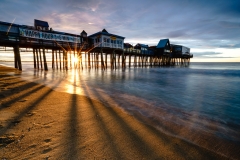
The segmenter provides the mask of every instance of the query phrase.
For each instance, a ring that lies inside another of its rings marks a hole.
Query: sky
[[[124,43],[136,44],[141,43],[150,45],[157,45],[160,39],[170,38],[170,44],[176,44],[185,46],[191,48],[191,52],[194,56],[191,62],[240,62],[240,0],[43,0],[39,1],[35,0],[0,0],[0,21],[33,26],[35,19],[43,20],[48,22],[51,28],[58,31],[79,34],[84,30],[90,35],[99,31],[105,28],[110,33],[125,37]]]

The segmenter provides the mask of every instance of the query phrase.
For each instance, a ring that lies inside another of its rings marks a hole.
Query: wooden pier
[[[0,51],[12,51],[14,55],[14,67],[22,71],[21,52],[32,52],[33,55],[34,69],[41,69],[46,71],[49,69],[47,56],[51,57],[52,69],[64,69],[66,70],[70,68],[98,68],[105,69],[109,68],[113,69],[131,67],[149,67],[160,66],[183,65],[188,65],[190,62],[190,58],[194,57],[190,53],[190,48],[188,53],[176,52],[174,50],[174,46],[170,46],[170,43],[168,39],[161,40],[157,46],[148,47],[147,45],[138,44],[135,46],[131,46],[130,44],[124,43],[124,37],[108,33],[105,29],[92,35],[88,36],[84,29],[80,35],[77,35],[55,31],[50,28],[47,22],[35,20],[34,26],[29,26],[13,24],[4,22],[0,22]]]

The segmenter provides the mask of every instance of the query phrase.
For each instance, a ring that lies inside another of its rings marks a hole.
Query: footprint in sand
[[[30,144],[29,148],[34,148],[38,146],[35,144],[31,145]]]
[[[46,128],[51,128],[51,126],[49,125],[46,125],[42,127]]]
[[[47,143],[51,142],[51,139],[46,139],[43,141]]]
[[[51,148],[47,148],[43,150],[42,153],[43,154],[45,154],[51,151],[53,149]]]

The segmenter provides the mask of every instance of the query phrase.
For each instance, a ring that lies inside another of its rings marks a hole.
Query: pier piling
[[[43,54],[44,66],[44,70],[47,71],[48,69],[46,58],[45,49],[43,46]]]

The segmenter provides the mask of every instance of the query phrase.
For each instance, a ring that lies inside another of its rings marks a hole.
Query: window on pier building
[[[164,49],[164,52],[170,53],[170,50],[166,49]]]
[[[176,47],[175,50],[177,52],[181,52],[181,47]]]
[[[116,44],[116,40],[111,40],[111,43]]]
[[[122,44],[122,41],[121,40],[117,40],[117,44]]]
[[[98,39],[97,37],[95,40],[95,43],[99,43],[100,41],[99,37]]]

